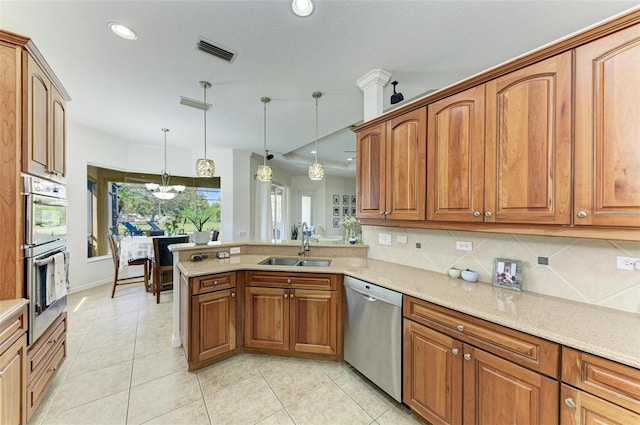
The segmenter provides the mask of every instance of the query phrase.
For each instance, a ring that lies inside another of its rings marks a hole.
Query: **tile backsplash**
[[[443,273],[450,267],[475,269],[478,273],[481,281],[492,282],[493,262],[495,257],[521,260],[523,264],[523,290],[611,308],[634,313],[640,313],[640,270],[629,271],[616,269],[616,256],[640,257],[640,243],[634,242],[502,234],[362,226],[363,242],[369,246],[368,257]],[[455,241],[468,241],[473,243],[472,251],[455,250]],[[392,246],[380,245],[377,238],[380,233],[391,234]],[[548,257],[548,265],[538,265],[538,257]],[[397,236],[406,236],[407,243],[398,242]],[[416,244],[420,244],[422,248],[416,248]]]

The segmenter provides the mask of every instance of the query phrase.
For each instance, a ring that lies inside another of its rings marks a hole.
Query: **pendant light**
[[[266,164],[268,154],[266,140],[267,136],[266,127],[267,129],[267,124],[266,105],[272,100],[268,97],[261,97],[260,100],[264,105],[264,128],[263,147],[264,151],[263,164],[258,167],[257,172],[257,179],[264,182],[271,181],[272,177],[272,168]]]
[[[309,166],[309,170],[308,174],[310,179],[316,181],[324,179],[325,173],[324,168],[322,164],[318,163],[318,99],[322,96],[322,92],[313,92],[311,96],[315,99],[316,117],[316,129],[315,152],[315,162]]]
[[[207,89],[212,85],[206,81],[200,81],[199,83],[202,88],[203,86],[204,96],[204,139],[204,158],[198,159],[196,162],[196,173],[198,177],[213,177],[215,172],[215,163],[213,160],[207,159],[206,150],[207,143],[206,128],[206,113],[207,109],[206,94]]]
[[[166,128],[161,129],[164,133],[164,169],[162,170],[161,177],[162,185],[153,184],[149,184],[145,185],[147,189],[151,190],[153,195],[157,198],[163,200],[169,200],[174,198],[176,194],[173,187],[169,185],[170,181],[170,175],[167,169],[167,152],[166,148],[167,144],[167,134],[170,130]]]

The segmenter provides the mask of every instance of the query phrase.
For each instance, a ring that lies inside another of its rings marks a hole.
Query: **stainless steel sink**
[[[258,263],[258,264],[263,265],[279,265],[290,266],[313,267],[326,267],[330,266],[332,260],[324,259],[304,259],[290,258],[270,257]]]
[[[277,265],[296,266],[300,260],[296,258],[283,258],[271,257],[264,260],[259,263],[261,265]]]
[[[326,267],[330,266],[331,262],[331,260],[302,260],[296,265],[298,266],[319,267]]]

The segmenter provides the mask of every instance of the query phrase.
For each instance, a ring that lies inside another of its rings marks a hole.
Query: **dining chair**
[[[128,260],[127,265],[129,266],[140,265],[144,266],[144,274],[141,276],[135,276],[123,278],[119,277],[120,266],[119,251],[119,246],[117,238],[117,235],[110,235],[109,240],[114,268],[114,279],[111,297],[114,297],[117,286],[136,283],[144,283],[146,292],[149,292],[149,279],[151,271],[151,259],[144,257],[139,257]]]
[[[154,291],[157,303],[160,303],[160,292],[164,289],[168,289],[173,287],[173,255],[168,249],[169,245],[188,242],[188,235],[183,236],[171,237],[158,237],[153,239],[154,253],[153,281]]]

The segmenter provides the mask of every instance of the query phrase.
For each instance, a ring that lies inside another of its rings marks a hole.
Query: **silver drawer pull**
[[[577,214],[577,215],[579,218],[583,218],[587,217],[587,213],[584,211],[579,211]]]
[[[492,215],[493,214],[489,211],[487,211],[486,213],[485,211],[485,216],[487,217],[491,217]]]
[[[234,298],[235,297],[235,293],[231,293],[231,297]]]
[[[453,350],[452,348],[452,353],[455,357],[456,356],[459,354],[459,350],[455,348]]]
[[[471,354],[467,354],[469,353],[465,354],[464,355],[464,359],[468,361],[471,360]]]
[[[461,332],[465,331],[464,330],[464,326],[462,325],[457,325],[457,330]]]
[[[478,217],[482,214],[478,211],[474,211],[473,215],[474,217]]]
[[[291,283],[291,279],[287,279],[287,283],[290,284]]]
[[[218,281],[216,279],[213,283],[214,286],[218,285]]]
[[[565,405],[571,408],[575,408],[577,406],[572,398],[566,398],[564,401]]]
[[[285,293],[284,296],[285,300],[286,299],[288,298],[288,294]]]

